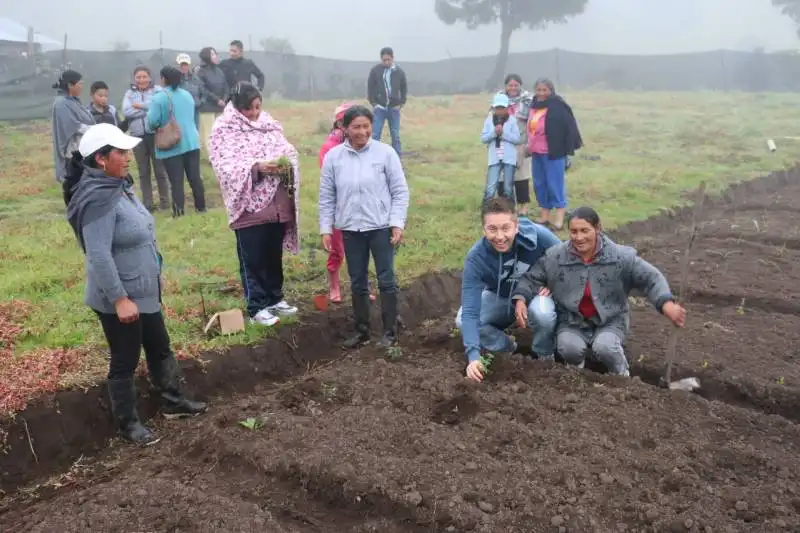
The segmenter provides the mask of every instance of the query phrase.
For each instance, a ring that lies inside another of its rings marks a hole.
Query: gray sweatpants
[[[139,179],[142,195],[141,201],[148,210],[152,210],[154,206],[153,199],[152,177],[154,173],[158,189],[159,203],[162,210],[170,208],[170,183],[164,162],[155,158],[155,134],[147,134],[142,137],[142,141],[133,150],[134,156],[139,172]]]
[[[587,357],[591,357],[604,364],[610,374],[623,375],[629,375],[629,365],[623,349],[623,334],[616,329],[606,328],[589,329],[563,328],[557,334],[556,342],[558,352],[567,364],[582,367]]]

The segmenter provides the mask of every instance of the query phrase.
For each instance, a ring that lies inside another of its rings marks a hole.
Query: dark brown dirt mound
[[[574,531],[702,531],[774,531],[800,529],[800,515],[796,512],[800,429],[784,419],[716,403],[689,394],[660,391],[638,381],[607,377],[535,362],[521,356],[498,360],[486,386],[476,387],[463,382],[458,354],[407,350],[392,363],[370,349],[278,390],[268,389],[216,408],[212,414],[185,423],[155,448],[134,454],[98,483],[57,496],[52,500],[7,514],[2,523],[28,531],[50,531],[54,509],[60,509],[59,531],[121,531],[134,526],[149,531],[236,531],[259,520],[264,529],[276,517],[284,531],[481,531],[489,532]],[[249,417],[261,421],[257,430],[244,429],[238,422]],[[384,529],[367,529],[378,516],[384,520]],[[337,391],[352,391],[340,398]]]
[[[85,391],[65,391],[44,398],[24,411],[14,420],[0,423],[0,456],[0,491],[11,492],[20,486],[58,471],[65,471],[77,458],[100,451],[114,435],[104,385]],[[324,314],[318,313],[303,317],[298,324],[280,329],[276,338],[269,338],[261,345],[235,348],[225,352],[204,354],[199,361],[183,361],[189,390],[200,397],[248,393],[258,384],[282,381],[307,371],[314,366],[341,357],[340,343],[350,332],[349,307],[343,306]],[[445,273],[424,276],[403,290],[401,309],[407,327],[415,328],[427,320],[450,312],[460,293],[460,279],[455,275]],[[157,405],[145,399],[140,407],[140,414],[146,420],[154,415]],[[373,324],[379,324],[379,311],[373,307]],[[143,379],[139,384],[141,392],[146,394],[147,384]],[[33,444],[39,460],[31,453],[29,439]]]

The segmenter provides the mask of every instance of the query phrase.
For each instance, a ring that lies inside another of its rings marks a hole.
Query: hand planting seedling
[[[481,366],[482,364],[484,371],[484,375],[489,375],[491,371],[491,367],[494,357],[494,355],[488,352],[487,352],[480,357]]]

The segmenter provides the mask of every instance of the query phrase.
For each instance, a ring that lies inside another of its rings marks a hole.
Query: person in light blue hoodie
[[[517,121],[510,117],[509,112],[510,101],[507,95],[499,93],[494,96],[492,103],[492,109],[485,121],[481,135],[481,141],[488,146],[488,164],[487,179],[484,200],[490,199],[498,193],[515,201],[514,177],[517,163],[517,146],[523,141]]]
[[[496,197],[485,202],[482,211],[483,236],[466,255],[462,279],[461,307],[456,318],[456,327],[461,331],[468,363],[466,371],[467,378],[481,382],[486,372],[480,357],[482,350],[494,353],[513,353],[517,348],[515,341],[504,332],[516,319],[513,303],[510,298],[518,279],[532,268],[548,249],[560,243],[559,239],[545,227],[534,223],[526,218],[518,218],[514,204],[509,198]],[[546,294],[532,298],[528,307],[528,324],[533,334],[532,351],[541,360],[554,360],[556,320],[556,309],[551,297]]]

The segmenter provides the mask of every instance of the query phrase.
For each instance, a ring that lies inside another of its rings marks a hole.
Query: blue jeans
[[[513,349],[513,342],[503,331],[515,323],[514,303],[507,298],[500,297],[494,292],[484,290],[482,294],[480,318],[480,337],[481,347],[490,352],[506,353]],[[528,307],[528,324],[533,334],[531,349],[540,359],[553,360],[555,345],[556,315],[554,302],[551,297],[544,297],[536,296]],[[461,330],[462,324],[462,311],[460,307],[456,319],[456,327]]]
[[[516,165],[499,163],[488,166],[487,177],[487,181],[485,190],[484,201],[488,200],[498,194],[499,186],[502,178],[503,188],[503,196],[515,201],[514,177],[516,170]]]
[[[567,206],[565,173],[566,165],[565,157],[551,160],[548,155],[534,154],[532,157],[532,168],[533,182],[535,194],[539,206],[543,209],[553,209],[564,208]]]
[[[380,141],[382,135],[384,123],[388,120],[392,146],[398,155],[401,156],[400,125],[400,107],[389,108],[375,107],[373,111],[374,116],[373,121],[373,139]]]

